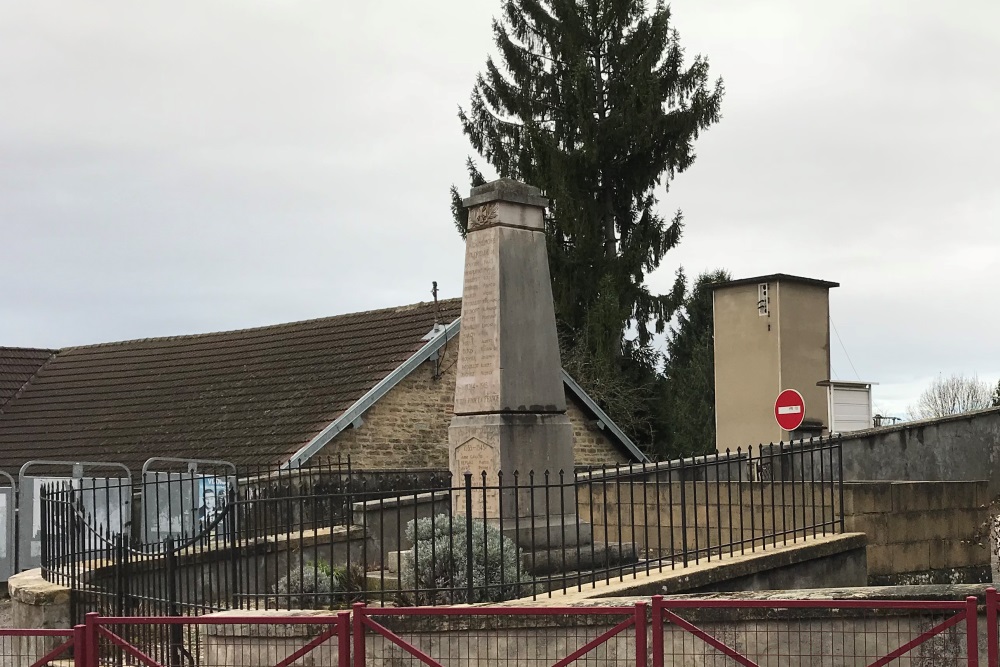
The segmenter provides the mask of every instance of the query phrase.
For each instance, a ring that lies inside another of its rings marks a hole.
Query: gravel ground
[[[8,628],[12,627],[12,608],[10,598],[6,599],[0,600],[0,628]]]

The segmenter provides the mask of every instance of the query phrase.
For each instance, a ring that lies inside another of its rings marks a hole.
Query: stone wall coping
[[[1000,408],[993,407],[980,410],[939,417],[902,422],[889,426],[873,427],[862,430],[848,432],[837,436],[846,444],[850,441],[862,440],[869,437],[910,430],[921,429],[947,423],[973,419],[991,414],[1000,416]]]
[[[574,604],[592,601],[598,604],[608,599],[630,596],[642,596],[646,599],[655,594],[671,594],[699,588],[772,569],[788,566],[849,551],[866,548],[867,538],[864,533],[844,533],[809,538],[803,541],[770,547],[766,550],[733,555],[720,560],[707,561],[702,558],[699,563],[673,569],[651,570],[648,574],[642,571],[626,577],[624,581],[602,582],[578,592],[575,588],[565,591],[555,591],[536,600],[520,600],[501,603],[505,605],[530,605],[537,606]]]
[[[732,452],[728,455],[724,454],[710,454],[703,457],[691,457],[659,462],[624,464],[591,471],[578,471],[575,476],[578,483],[585,483],[592,480],[609,479],[621,477],[631,477],[640,478],[657,472],[678,469],[688,470],[691,466],[703,465],[707,462],[720,466],[725,464],[740,465],[745,463],[748,459],[748,454]],[[678,478],[677,482],[683,481]]]
[[[214,621],[210,624],[202,624],[199,631],[208,636],[233,637],[313,637],[328,627],[328,623],[314,623],[303,622],[304,619],[317,618],[328,619],[339,614],[337,610],[313,610],[309,609],[269,610],[235,609],[203,615],[202,619]],[[248,618],[266,619],[266,623],[241,623],[240,621]],[[297,619],[299,622],[278,623],[281,619]],[[217,621],[233,618],[232,624]]]
[[[235,544],[235,549],[240,556],[271,553],[287,549],[292,549],[343,542],[348,544],[352,541],[365,539],[365,529],[361,526],[352,525],[296,531],[290,534],[280,533],[240,541]],[[195,545],[180,550],[177,554],[177,567],[184,567],[229,560],[232,556],[233,549],[225,541],[222,549],[204,550]],[[134,554],[130,566],[134,573],[142,573],[164,567],[166,557],[164,553]],[[94,581],[100,581],[109,571],[113,571],[111,561],[91,561],[91,568],[87,575]]]
[[[352,505],[353,511],[376,510],[383,508],[392,508],[430,502],[449,501],[450,490],[440,490],[415,494],[403,495],[388,498],[357,502]]]
[[[37,568],[12,575],[8,581],[8,590],[11,600],[27,605],[42,606],[69,603],[70,590],[68,587],[48,581],[43,578],[41,568]]]
[[[850,487],[855,486],[860,487],[865,486],[870,487],[880,485],[888,487],[891,486],[933,486],[950,485],[954,486],[965,485],[985,485],[989,483],[989,480],[984,478],[975,480],[845,480],[843,483],[845,487]]]
[[[890,586],[673,595],[664,596],[664,600],[741,601],[770,601],[775,603],[775,608],[734,609],[720,608],[685,609],[681,614],[686,618],[703,622],[731,622],[735,620],[775,620],[799,618],[842,618],[870,614],[870,610],[843,610],[825,607],[806,609],[780,609],[781,601],[798,600],[833,601],[882,600],[963,601],[971,595],[984,601],[987,584],[951,585]],[[582,599],[569,602],[541,598],[535,601],[512,601],[501,605],[489,604],[466,607],[472,612],[448,615],[392,617],[379,615],[377,622],[396,631],[417,632],[448,632],[484,629],[500,629],[615,625],[620,617],[587,614],[589,608],[621,608],[623,613],[634,609],[637,603],[645,603],[647,616],[651,615],[650,596],[624,596],[599,599]],[[317,633],[317,626],[307,624],[264,626],[249,624],[206,625],[203,631],[210,635],[255,637],[272,636],[305,636]],[[294,610],[273,610],[267,611],[234,610],[208,615],[203,618],[218,619],[254,616],[279,619],[334,615],[334,611]],[[533,616],[475,615],[475,607],[520,607],[524,606],[557,606],[580,613]],[[904,609],[878,609],[879,616],[907,616],[913,614],[926,614],[926,610]]]

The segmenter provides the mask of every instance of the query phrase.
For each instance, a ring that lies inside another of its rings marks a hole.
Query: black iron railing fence
[[[142,539],[150,532],[131,525],[118,532],[93,521],[82,489],[56,484],[46,487],[41,501],[43,576],[72,588],[77,618],[92,610],[111,615],[196,615],[224,609],[343,608],[356,601],[387,604],[447,604],[494,601],[583,587],[717,559],[844,531],[841,442],[820,440],[805,443],[771,445],[682,460],[570,472],[464,474],[455,479],[443,471],[386,474],[353,471],[269,470],[241,471],[223,486],[214,480],[215,506],[197,526],[196,534],[179,534],[153,544]],[[176,514],[175,509],[145,508],[139,520]],[[176,484],[195,483],[178,476]]]

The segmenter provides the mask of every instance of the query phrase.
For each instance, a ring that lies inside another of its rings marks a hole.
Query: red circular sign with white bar
[[[774,413],[777,422],[783,430],[791,432],[798,428],[803,422],[805,409],[803,397],[799,392],[793,389],[786,389],[779,394],[775,402]]]

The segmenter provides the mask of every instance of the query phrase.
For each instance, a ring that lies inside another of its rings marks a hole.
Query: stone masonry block
[[[929,542],[930,567],[934,569],[955,568],[975,566],[988,566],[990,561],[990,554],[987,546],[951,539],[949,540],[934,540]]]
[[[857,482],[857,483],[844,483],[844,506],[845,514],[853,515],[858,514],[885,512],[891,510],[891,484],[887,482]]]
[[[930,569],[930,546],[928,542],[915,542],[886,545],[891,558],[891,568],[888,573],[922,572]]]
[[[895,573],[893,554],[892,549],[885,545],[873,544],[869,543],[867,547],[867,560],[869,575],[885,575]]]
[[[951,530],[950,525],[954,518],[954,512],[947,510],[941,511],[926,511],[894,512],[887,516],[888,528],[887,543],[907,543],[927,541],[927,540],[949,536]]]
[[[945,490],[945,484],[940,482],[936,483],[918,482],[894,482],[892,486],[892,503],[891,508],[893,512],[915,512],[954,506],[946,505]]]
[[[880,545],[889,543],[888,535],[889,531],[888,525],[889,521],[889,516],[885,514],[862,514],[858,515],[849,515],[845,517],[845,528],[850,532],[861,532],[865,533],[868,539],[869,545],[877,544]]]

